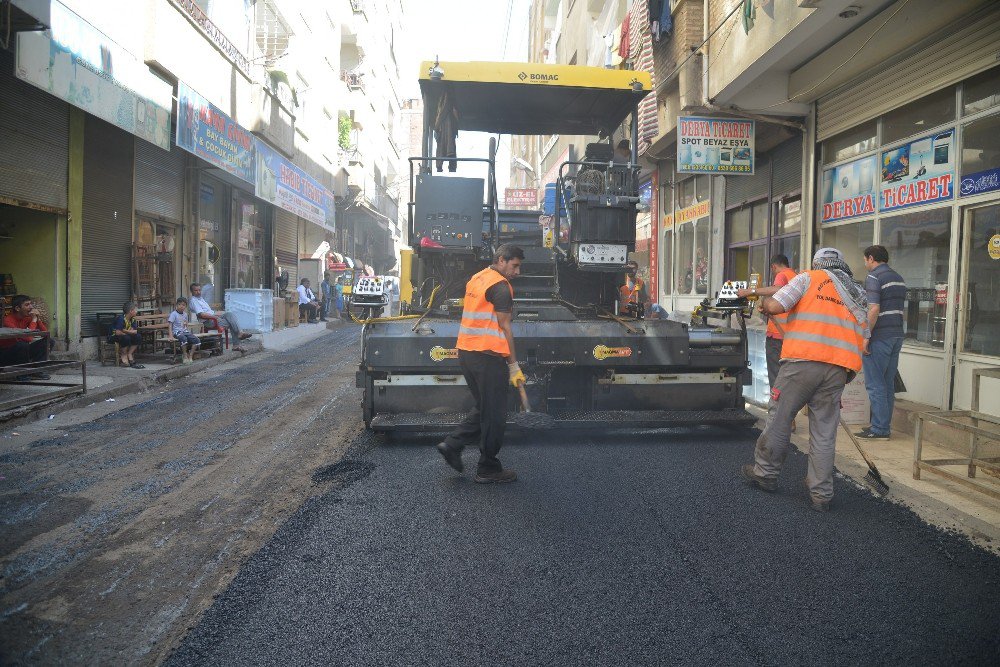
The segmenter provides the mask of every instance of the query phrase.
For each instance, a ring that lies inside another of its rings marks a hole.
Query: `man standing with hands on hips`
[[[753,486],[766,491],[776,491],[778,478],[790,447],[790,425],[792,417],[805,406],[809,405],[809,460],[806,481],[814,511],[828,512],[833,493],[833,481],[836,435],[840,420],[840,399],[846,385],[862,367],[862,349],[868,336],[866,294],[861,285],[856,282],[840,251],[834,248],[820,248],[813,257],[813,270],[801,273],[770,297],[764,299],[760,307],[769,315],[788,313],[778,375],[770,393],[774,410],[769,412],[767,424],[756,445],[754,464],[743,465],[742,476]]]
[[[507,385],[517,387],[524,384],[526,379],[517,362],[512,329],[513,289],[509,281],[518,275],[525,252],[517,245],[505,244],[497,249],[491,265],[473,276],[467,283],[457,345],[459,362],[465,379],[476,404],[462,423],[436,447],[448,464],[460,473],[463,469],[461,454],[464,447],[479,442],[481,452],[474,481],[482,484],[511,482],[516,480],[516,472],[503,468],[497,456],[502,445],[506,423]]]

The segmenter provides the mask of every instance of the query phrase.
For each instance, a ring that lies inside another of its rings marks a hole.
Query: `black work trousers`
[[[49,337],[30,342],[18,340],[11,346],[0,349],[0,366],[22,364],[26,363],[43,361],[47,359],[48,348],[51,346]]]
[[[506,425],[507,391],[509,383],[509,374],[506,361],[502,357],[485,353],[459,350],[458,355],[463,374],[475,401],[475,406],[457,428],[445,438],[445,445],[458,450],[478,443],[480,447],[479,472],[495,472],[503,469],[497,456],[502,445]]]

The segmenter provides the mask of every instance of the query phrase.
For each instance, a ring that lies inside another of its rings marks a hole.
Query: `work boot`
[[[482,484],[501,483],[514,482],[517,478],[516,472],[508,469],[503,469],[496,471],[491,471],[477,472],[474,478],[474,482]]]
[[[820,500],[815,498],[811,498],[811,509],[817,512],[825,513],[830,511],[830,500]]]
[[[772,478],[767,478],[759,476],[755,473],[753,464],[744,464],[741,469],[742,476],[753,486],[767,492],[772,492],[776,490],[777,486],[777,480]]]
[[[461,451],[449,447],[444,441],[435,446],[450,467],[461,473],[464,468],[461,455]]]

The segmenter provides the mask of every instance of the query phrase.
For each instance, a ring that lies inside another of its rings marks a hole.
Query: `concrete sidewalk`
[[[984,547],[1000,553],[1000,501],[939,476],[924,472],[920,480],[913,479],[914,437],[907,433],[895,432],[889,441],[861,442],[862,446],[890,488],[888,499],[901,503],[909,507],[928,523],[963,533]],[[838,428],[836,463],[837,469],[859,483],[869,469],[846,432]],[[808,418],[804,410],[796,420],[797,431],[792,436],[792,443],[805,454],[809,451]],[[959,447],[951,448],[938,443],[925,442],[923,458],[958,458]],[[977,482],[1000,490],[1000,480],[980,472]],[[758,427],[763,428],[766,410],[750,405],[748,409],[759,417]],[[964,476],[967,466],[950,466],[949,470]],[[862,427],[848,425],[855,433]],[[960,436],[956,434],[956,443],[960,441]]]
[[[244,353],[227,350],[221,355],[202,358],[189,365],[171,363],[165,355],[140,355],[137,361],[146,367],[141,369],[110,365],[102,365],[97,361],[87,361],[87,393],[34,404],[0,413],[0,424],[8,428],[23,422],[43,418],[57,413],[90,405],[94,403],[146,391],[158,385],[255,354],[290,350],[324,334],[329,330],[344,326],[357,326],[342,320],[325,323],[307,324],[256,335],[243,342]],[[5,385],[0,390],[7,396],[14,397],[20,394],[26,397],[43,392],[44,388],[28,385]],[[82,375],[78,373],[59,373],[52,375],[54,379],[82,384]]]

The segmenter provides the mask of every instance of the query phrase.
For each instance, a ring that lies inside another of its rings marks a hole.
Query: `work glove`
[[[508,364],[509,375],[511,386],[518,387],[526,383],[526,378],[520,368],[519,364],[517,362]]]

